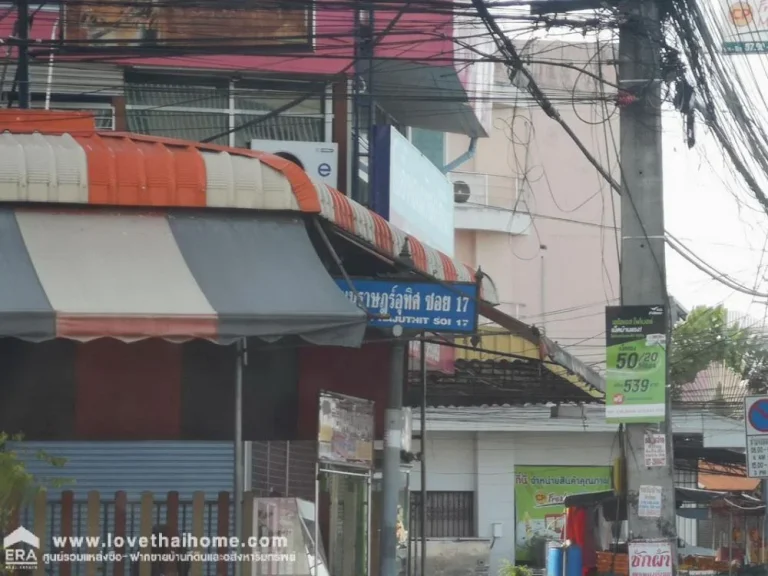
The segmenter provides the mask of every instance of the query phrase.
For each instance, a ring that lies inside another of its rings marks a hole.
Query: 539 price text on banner
[[[622,306],[606,308],[606,418],[609,423],[654,423],[663,421],[665,416],[666,364],[666,309],[662,306]]]

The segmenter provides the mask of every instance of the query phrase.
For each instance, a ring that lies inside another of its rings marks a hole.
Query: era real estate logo
[[[40,547],[40,541],[38,537],[22,526],[21,526],[3,538],[4,560],[7,568],[26,569],[28,570],[37,568],[37,551]]]

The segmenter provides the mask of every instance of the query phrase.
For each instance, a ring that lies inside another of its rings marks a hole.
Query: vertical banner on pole
[[[667,318],[664,306],[619,306],[606,308],[606,420],[611,423],[656,423],[664,421],[666,412],[666,338]]]

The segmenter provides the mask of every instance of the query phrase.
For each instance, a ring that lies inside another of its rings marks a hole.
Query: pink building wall
[[[352,64],[354,49],[354,14],[352,10],[334,8],[340,5],[334,0],[317,0],[318,9],[315,18],[315,49],[311,52],[287,52],[278,56],[234,55],[199,55],[171,58],[119,58],[112,60],[104,60],[127,66],[139,65],[144,66],[179,67],[193,69],[212,69],[318,75],[332,75],[341,73]],[[453,62],[453,17],[448,13],[415,13],[408,9],[377,46],[376,55],[382,58],[403,58],[438,65],[450,66]],[[50,42],[54,24],[59,18],[59,11],[42,11],[35,16],[30,39]],[[395,18],[397,11],[376,11],[375,29],[380,32]],[[15,19],[10,16],[0,21],[0,38],[10,37]]]
[[[505,106],[499,103],[501,90],[497,85],[493,116],[493,132],[489,138],[479,140],[475,157],[457,170],[490,174],[488,204],[503,207],[515,206],[516,190],[520,185],[523,195],[516,208],[532,215],[532,223],[523,235],[460,230],[456,231],[456,257],[472,266],[480,265],[495,280],[505,311],[542,328],[549,336],[586,362],[599,364],[604,358],[604,306],[619,303],[619,270],[617,248],[621,236],[613,221],[620,223],[620,200],[578,150],[560,126],[523,97],[520,106],[514,107],[515,90],[508,87]],[[557,105],[559,112],[593,154],[618,177],[614,140],[618,147],[618,114],[608,123],[602,123],[603,111],[593,105],[576,105],[576,111],[569,102]],[[547,93],[570,93],[579,73],[550,66],[533,69]],[[586,62],[594,51],[576,47],[548,53],[551,61]],[[467,138],[451,134],[448,139],[448,158],[456,157],[467,148]],[[577,90],[595,92],[592,82],[577,85]],[[542,291],[542,261],[544,266],[544,279]]]

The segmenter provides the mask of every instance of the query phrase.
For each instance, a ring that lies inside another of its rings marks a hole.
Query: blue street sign
[[[768,398],[764,399],[760,399],[753,403],[748,412],[747,416],[750,426],[760,433],[768,433]]]
[[[330,165],[326,163],[321,163],[318,167],[318,174],[322,177],[326,177],[330,175],[332,170]]]
[[[369,318],[368,326],[383,328],[391,328],[395,325],[399,325],[406,330],[453,333],[472,333],[476,332],[478,311],[477,302],[478,291],[476,284],[464,283],[451,283],[448,287],[438,284],[392,280],[373,280],[351,279],[356,290],[352,290],[345,279],[336,279],[337,284],[347,297],[354,302],[359,298],[360,303],[370,312],[383,318]]]

